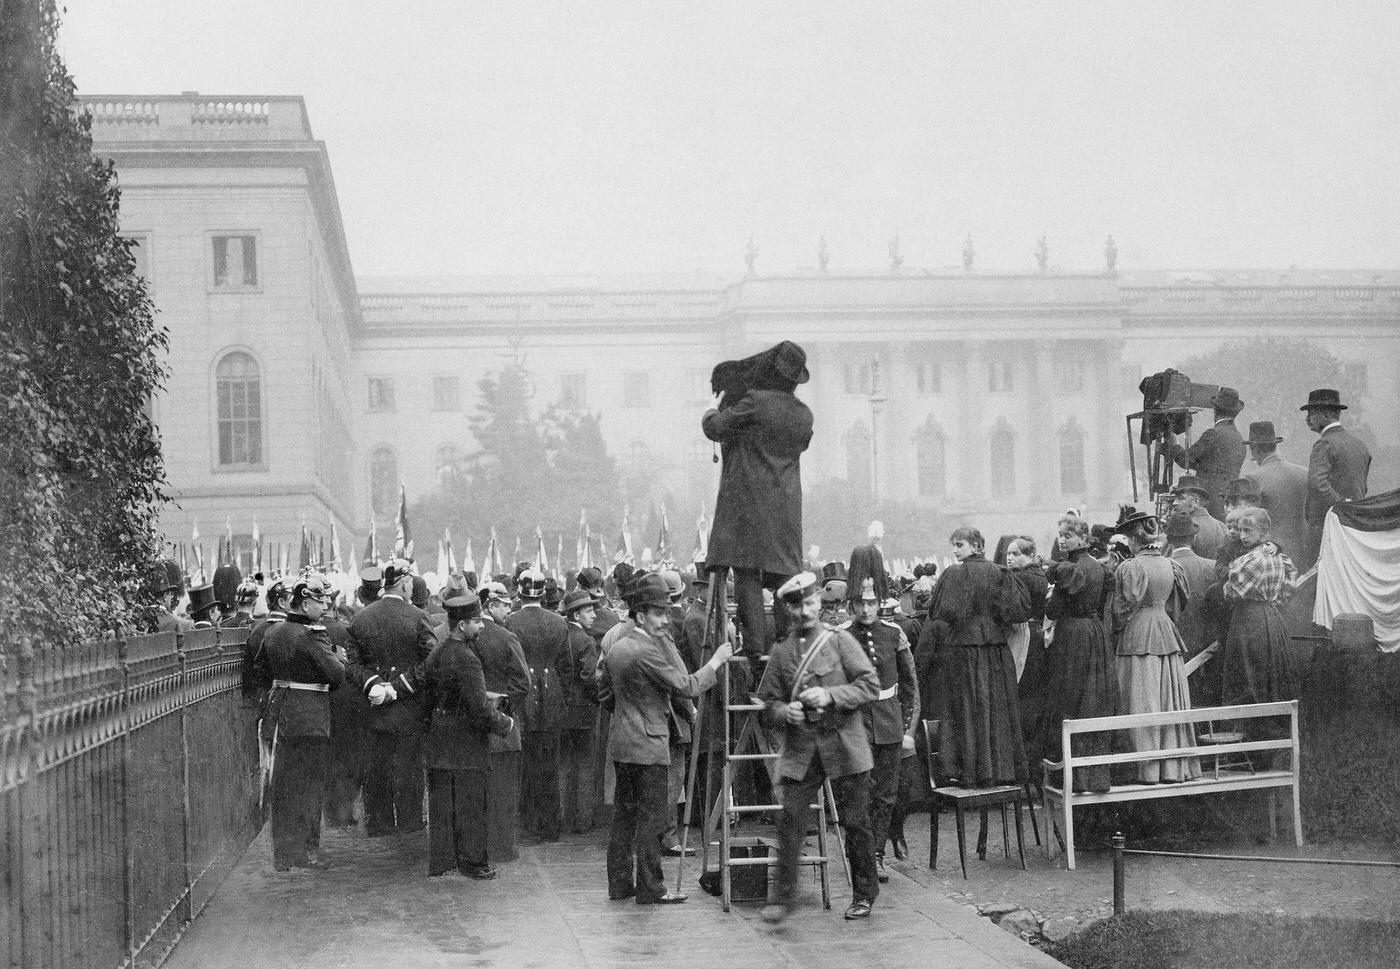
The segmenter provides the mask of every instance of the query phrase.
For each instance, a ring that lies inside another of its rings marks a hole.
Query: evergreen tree
[[[7,0],[0,22],[0,313],[7,339],[0,361],[0,397],[7,407],[0,447],[0,649],[72,643],[110,632],[115,626],[150,618],[151,599],[143,585],[161,546],[155,523],[162,502],[163,462],[147,403],[164,378],[160,358],[167,345],[127,242],[118,235],[119,194],[112,164],[92,158],[89,115],[76,111],[74,85],[55,49],[58,15],[51,0]]]

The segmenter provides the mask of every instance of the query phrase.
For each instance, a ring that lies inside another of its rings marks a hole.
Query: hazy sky
[[[734,2],[470,0],[249,0],[227,5],[168,0],[70,0],[60,42],[81,94],[302,95],[315,133],[328,146],[357,274],[741,271],[747,237],[758,243],[760,273],[814,265],[818,236],[826,234],[833,270],[882,268],[897,230],[908,266],[953,266],[970,231],[982,269],[1032,270],[1035,239],[1048,235],[1052,265],[1068,271],[1101,267],[1103,238],[1115,235],[1122,268],[1330,267],[1393,268],[1400,264],[1400,5],[1391,0],[998,3],[985,0]]]

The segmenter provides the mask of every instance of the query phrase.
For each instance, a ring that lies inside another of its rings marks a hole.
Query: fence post
[[[1125,860],[1124,851],[1126,844],[1125,836],[1120,832],[1115,832],[1112,838],[1113,862],[1113,908],[1115,916],[1124,914],[1126,908],[1125,903]]]
[[[122,854],[123,902],[125,933],[124,946],[130,965],[135,965],[137,953],[137,935],[135,927],[135,907],[133,877],[135,860],[131,826],[132,799],[130,793],[132,724],[131,719],[131,689],[127,632],[125,627],[119,627],[117,641],[117,655],[121,673],[120,711],[119,716],[121,742],[121,770],[120,774]]]
[[[182,833],[185,888],[183,906],[184,912],[182,920],[187,923],[192,921],[194,916],[193,901],[191,843],[190,751],[189,746],[189,680],[183,632],[177,632],[176,644],[179,679],[180,726],[181,738]]]

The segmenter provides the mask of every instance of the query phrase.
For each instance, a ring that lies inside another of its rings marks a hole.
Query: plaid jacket
[[[1223,594],[1226,601],[1261,601],[1281,603],[1291,598],[1297,587],[1297,571],[1291,560],[1272,542],[1265,541],[1245,552],[1231,563]]]

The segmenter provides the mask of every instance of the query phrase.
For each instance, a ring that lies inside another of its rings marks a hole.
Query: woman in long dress
[[[1054,636],[1045,651],[1046,679],[1041,709],[1031,748],[1038,764],[1041,757],[1054,761],[1062,759],[1061,728],[1063,720],[1112,716],[1119,713],[1119,693],[1114,654],[1102,618],[1109,575],[1090,549],[1090,525],[1082,519],[1068,516],[1059,522],[1057,545],[1064,557],[1046,571],[1052,588],[1045,608],[1046,621],[1054,621]],[[1071,782],[1074,791],[1107,792],[1111,786],[1109,766],[1076,768]],[[1086,757],[1113,753],[1113,734],[1103,732],[1082,734],[1075,741],[1076,752]]]
[[[921,647],[931,636],[938,657],[934,667],[933,716],[942,722],[936,772],[944,781],[957,781],[966,787],[1026,783],[1029,775],[1021,728],[1014,661],[1007,643],[1007,625],[1003,620],[1004,604],[1022,599],[1022,589],[1010,573],[984,558],[984,538],[976,528],[959,528],[950,537],[957,563],[948,568],[935,583],[927,630],[921,636]]]
[[[1222,692],[1225,705],[1271,702],[1296,698],[1298,691],[1298,672],[1290,647],[1290,638],[1279,608],[1297,589],[1297,571],[1291,560],[1270,538],[1271,518],[1263,508],[1252,507],[1236,512],[1239,540],[1245,552],[1230,562],[1222,595],[1230,608],[1229,628],[1222,655]]]
[[[1039,720],[1048,674],[1044,624],[1048,584],[1045,568],[1039,556],[1033,539],[1021,535],[1011,542],[1007,550],[1007,564],[1013,575],[1025,589],[1030,601],[1030,613],[1027,622],[1017,624],[1012,633],[1010,645],[1018,666],[1018,692],[1023,728],[1029,745]],[[1024,640],[1024,648],[1018,651],[1017,640]]]
[[[1119,687],[1123,714],[1143,714],[1190,709],[1190,693],[1183,663],[1185,645],[1166,607],[1178,582],[1172,561],[1161,554],[1158,519],[1145,513],[1132,513],[1119,523],[1119,531],[1126,534],[1135,555],[1117,567],[1113,605]],[[1195,731],[1190,723],[1132,728],[1127,733],[1132,750],[1141,752],[1195,746]],[[1171,758],[1137,762],[1136,778],[1139,783],[1177,782],[1200,776],[1197,758]]]

